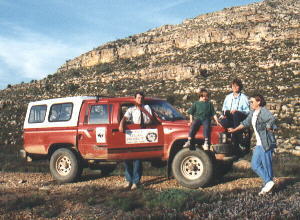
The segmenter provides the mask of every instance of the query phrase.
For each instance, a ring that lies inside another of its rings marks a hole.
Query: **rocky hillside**
[[[245,93],[249,94],[258,90],[265,94],[271,110],[277,115],[281,128],[278,135],[281,149],[293,149],[300,144],[300,16],[300,0],[267,0],[262,2],[240,7],[227,8],[221,11],[198,16],[193,19],[185,20],[182,24],[174,25],[168,25],[112,42],[107,43],[72,60],[68,61],[53,74],[41,80],[12,86],[0,91],[0,145],[21,144],[22,123],[24,119],[27,102],[35,100],[73,95],[131,95],[138,90],[144,90],[148,96],[156,96],[165,97],[184,113],[191,103],[196,98],[195,92],[202,87],[207,87],[212,93],[212,99],[219,111],[225,95],[230,91],[228,85],[235,76],[241,78],[245,84]]]

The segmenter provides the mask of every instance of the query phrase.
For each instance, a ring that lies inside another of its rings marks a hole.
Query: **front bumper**
[[[21,149],[19,152],[19,157],[23,159],[26,159],[27,162],[32,162],[32,159],[25,150]]]
[[[234,146],[231,144],[217,144],[212,146],[213,150],[213,151],[215,154],[215,158],[218,160],[227,161],[229,162],[234,161],[238,159],[237,155],[234,154]]]
[[[214,144],[216,145],[212,145],[213,151],[217,154],[233,155],[234,153],[234,146],[231,144]]]
[[[21,149],[19,152],[19,156],[22,158],[26,158],[27,154],[25,150]]]

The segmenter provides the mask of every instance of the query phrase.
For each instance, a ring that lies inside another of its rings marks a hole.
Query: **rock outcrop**
[[[219,112],[225,95],[230,91],[228,85],[235,76],[242,79],[245,85],[245,93],[250,94],[255,91],[259,91],[264,94],[268,102],[268,106],[277,117],[281,128],[277,134],[281,150],[296,150],[300,143],[300,73],[300,0],[267,0],[262,2],[251,4],[246,6],[229,8],[221,11],[198,16],[193,19],[189,19],[178,25],[167,25],[106,44],[66,62],[57,72],[41,80],[10,86],[6,89],[0,91],[0,145],[22,145],[22,126],[25,115],[26,106],[29,101],[74,95],[93,95],[116,96],[131,95],[138,90],[144,90],[148,96],[161,96],[166,98],[184,113],[196,98],[196,91],[203,86],[207,88],[213,93],[211,97]]]

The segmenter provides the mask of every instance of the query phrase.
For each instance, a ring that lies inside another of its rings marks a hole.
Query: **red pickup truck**
[[[118,130],[119,124],[125,112],[129,107],[134,105],[134,97],[113,98],[90,96],[78,96],[37,101],[29,103],[24,124],[24,147],[21,151],[21,156],[30,161],[35,159],[46,158],[50,160],[50,172],[57,181],[65,183],[75,181],[81,174],[84,167],[101,169],[105,173],[112,171],[116,163],[128,159],[140,159],[150,161],[154,165],[167,165],[168,175],[172,173],[181,185],[190,188],[196,188],[204,186],[211,182],[214,177],[224,174],[232,165],[233,161],[237,158],[230,139],[230,135],[221,127],[213,125],[211,129],[211,147],[209,151],[204,151],[201,146],[204,140],[202,126],[196,135],[196,148],[192,150],[182,148],[187,139],[189,130],[188,122],[183,115],[165,100],[154,98],[145,98],[145,104],[149,105],[154,113],[155,121],[145,127],[135,124],[127,124],[124,133]],[[250,142],[249,135],[245,133],[244,148],[249,150]]]

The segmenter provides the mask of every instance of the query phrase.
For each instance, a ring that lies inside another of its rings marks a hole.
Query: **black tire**
[[[173,174],[176,179],[181,185],[185,187],[194,189],[205,186],[210,183],[213,177],[213,161],[211,157],[201,149],[191,150],[187,149],[183,149],[177,153],[174,158],[172,165],[172,170]]]
[[[54,179],[61,183],[67,183],[75,181],[81,174],[83,169],[82,168],[76,155],[72,150],[65,148],[60,148],[53,153],[50,159],[50,172]]]

